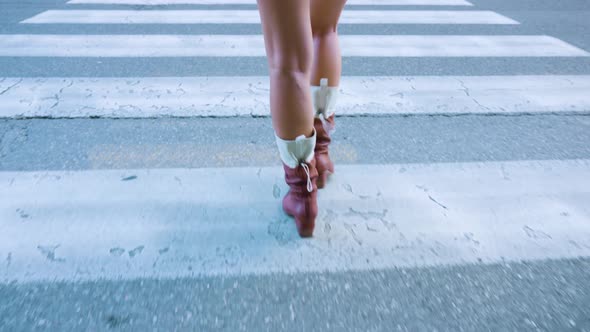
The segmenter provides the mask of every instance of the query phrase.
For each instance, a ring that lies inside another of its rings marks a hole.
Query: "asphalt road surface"
[[[299,239],[292,221],[279,208],[286,190],[269,117],[267,71],[256,2],[241,0],[0,0],[0,331],[146,331],[590,331],[590,2],[579,0],[553,1],[539,0],[349,0],[339,28],[343,55],[343,71],[332,152],[337,170],[319,196],[320,210],[313,239]]]

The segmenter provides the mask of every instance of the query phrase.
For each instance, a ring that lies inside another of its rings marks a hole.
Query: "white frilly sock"
[[[334,128],[327,125],[326,119],[331,116],[335,113],[335,107],[338,97],[339,93],[339,89],[337,86],[333,87],[328,87],[328,78],[320,78],[320,86],[311,86],[312,105],[313,105],[315,117],[319,117],[327,131],[330,133],[334,132]]]
[[[281,160],[290,168],[295,168],[302,163],[309,163],[313,159],[316,142],[316,132],[314,128],[312,137],[305,137],[305,135],[300,135],[294,140],[284,140],[277,136],[275,131],[275,136]]]

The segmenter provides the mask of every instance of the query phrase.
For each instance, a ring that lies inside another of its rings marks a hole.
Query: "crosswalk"
[[[342,166],[330,187],[321,192],[320,202],[323,207],[313,241],[300,241],[293,225],[277,208],[286,189],[279,167],[240,168],[91,170],[75,172],[0,172],[0,202],[5,222],[0,252],[13,252],[10,269],[0,270],[0,280],[44,281],[48,278],[89,280],[98,278],[131,279],[144,276],[171,277],[230,275],[356,270],[485,262],[490,263],[506,260],[572,258],[590,254],[588,210],[571,209],[590,199],[586,184],[578,180],[590,177],[590,160],[443,164],[374,165]],[[201,193],[203,187],[209,188],[206,196]]]
[[[255,4],[255,0],[70,0],[68,4],[101,4],[124,5],[208,5],[229,4],[234,5]],[[350,5],[407,5],[450,6],[473,6],[470,2],[463,0],[353,0],[346,2]]]
[[[589,201],[589,159],[424,164],[350,165],[339,168],[329,187],[321,193],[317,236],[311,241],[298,241],[294,227],[280,210],[280,200],[286,189],[278,168],[145,169],[18,172],[0,171],[0,257],[6,257],[5,269],[0,270],[0,281],[16,280],[27,281],[181,276],[355,270],[528,259],[565,258],[590,256],[590,212],[583,202]],[[108,26],[177,25],[260,25],[259,16],[253,0],[72,0],[58,9],[51,9],[22,20],[18,25],[29,27],[105,26],[107,33],[17,33],[0,35],[0,58],[60,59],[265,58],[264,42],[261,34],[179,34],[109,33]],[[199,117],[218,118],[269,115],[267,76],[184,76],[180,67],[178,76],[123,75],[42,77],[4,77],[0,68],[0,119],[39,118],[132,118]],[[588,114],[590,107],[590,75],[479,75],[347,76],[345,66],[338,106],[338,116],[445,115]],[[590,57],[589,51],[548,34],[469,34],[471,26],[518,27],[522,22],[494,11],[478,10],[471,2],[460,0],[349,0],[340,24],[363,28],[374,25],[464,26],[464,34],[340,34],[343,58],[381,59],[404,58],[489,58],[573,59]],[[195,5],[246,5],[247,9],[193,9]],[[406,11],[397,6],[414,6]]]
[[[21,22],[28,24],[57,24],[61,23],[68,24],[260,24],[260,17],[258,11],[254,10],[154,10],[144,11],[122,10],[49,10]],[[397,11],[356,10],[352,11],[344,11],[340,18],[340,24],[518,24],[518,22],[491,11],[431,11],[427,10],[417,11],[413,10]]]
[[[17,117],[84,118],[90,116],[128,118],[189,117],[211,117],[268,116],[270,110],[268,96],[269,89],[268,78],[263,76],[237,76],[228,81],[227,77],[209,76],[205,77],[151,77],[99,78],[77,77],[47,78],[6,78],[2,83],[8,89],[3,96],[4,117]],[[584,114],[590,107],[590,75],[557,75],[548,77],[540,75],[517,75],[511,76],[425,76],[400,77],[378,76],[352,76],[343,78],[338,109],[340,116],[364,115],[369,116],[420,114],[426,115],[465,114]]]
[[[85,35],[11,35],[4,38],[0,45],[0,56],[13,56],[28,57],[41,56],[64,57],[204,57],[208,56],[219,57],[263,57],[265,53],[263,36],[259,35]],[[537,57],[559,56],[568,57],[590,56],[587,52],[549,36],[480,36],[476,35],[450,36],[425,35],[381,36],[350,35],[340,37],[339,41],[342,48],[342,56],[347,57],[512,57],[526,56]]]

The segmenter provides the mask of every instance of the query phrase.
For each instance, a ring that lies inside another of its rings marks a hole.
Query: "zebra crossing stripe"
[[[257,10],[49,10],[21,22],[28,24],[165,24],[260,24],[260,16]],[[343,12],[340,19],[340,24],[519,24],[516,21],[491,11],[418,11],[414,10],[396,11],[355,10]]]
[[[236,275],[377,269],[401,267],[583,257],[590,257],[590,211],[586,203],[590,200],[590,160],[369,165],[342,165],[318,198],[320,210],[313,239],[299,240],[293,221],[279,209],[286,188],[281,168],[134,169],[71,171],[0,172],[0,211],[3,240],[0,244],[0,257],[11,256],[11,265],[0,268],[0,282],[22,281],[152,277],[172,278],[194,275]]]
[[[72,0],[67,3],[70,4],[98,4],[121,5],[219,5],[232,4],[237,5],[242,4],[256,4],[256,0]],[[470,2],[463,0],[348,0],[346,5],[396,5],[419,6],[473,6]]]
[[[229,57],[265,57],[264,43],[262,35],[68,35],[6,34],[0,36],[0,56],[33,57],[37,56],[52,57],[197,57],[206,56]],[[589,56],[588,52],[553,37],[541,35],[366,35],[344,35],[339,37],[343,57],[514,57]]]
[[[163,117],[167,116],[200,117],[269,116],[268,94],[269,90],[268,77],[262,76],[256,77],[247,76],[243,77],[184,77],[66,78],[3,78],[0,83],[0,118],[29,117],[57,117],[74,118],[94,116],[103,117]],[[342,77],[337,111],[339,116],[403,114],[485,114],[558,113],[590,113],[590,75],[569,75],[563,76],[533,75],[529,76],[426,76],[404,77],[388,76],[366,77],[358,76]]]

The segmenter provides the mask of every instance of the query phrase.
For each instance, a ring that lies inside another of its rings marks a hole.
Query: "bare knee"
[[[312,32],[314,38],[329,36],[337,34],[337,26],[344,7],[347,0],[310,0],[310,17]]]
[[[331,24],[315,25],[315,27],[312,23],[312,34],[314,39],[319,38],[323,38],[328,37],[332,35],[336,35],[337,33],[337,24]]]
[[[273,66],[269,67],[271,80],[278,80],[278,82],[282,82],[291,86],[295,86],[300,87],[297,89],[303,89],[308,87],[311,73],[310,69],[304,71],[290,67]]]
[[[269,57],[269,69],[271,75],[286,77],[291,77],[295,79],[310,75],[312,63],[313,53],[309,52],[299,52],[295,54],[289,54],[286,52],[278,52]]]

